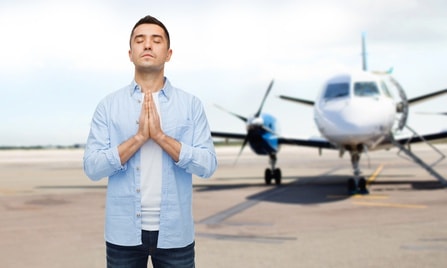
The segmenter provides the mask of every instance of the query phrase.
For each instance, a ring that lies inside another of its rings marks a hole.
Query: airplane
[[[320,133],[324,138],[323,140],[300,140],[300,145],[321,148],[338,149],[341,158],[346,151],[350,154],[354,177],[347,180],[349,194],[368,194],[367,183],[359,167],[360,158],[362,153],[379,149],[388,149],[396,146],[414,161],[423,167],[443,184],[447,186],[447,180],[434,170],[431,165],[427,164],[414,154],[407,147],[410,143],[419,142],[427,142],[431,140],[443,139],[447,138],[447,131],[420,136],[407,125],[408,114],[410,106],[447,93],[447,89],[440,90],[426,95],[408,99],[403,88],[391,75],[392,69],[384,72],[368,71],[367,67],[366,56],[365,34],[362,34],[362,71],[348,72],[336,75],[327,80],[315,101],[308,100],[282,95],[278,98],[314,107],[314,121]],[[405,128],[413,132],[413,136],[408,138],[397,138],[397,134]],[[401,100],[395,100],[390,89],[396,89]],[[445,156],[438,150],[441,155],[442,160]]]
[[[272,115],[265,113],[261,113],[266,100],[273,86],[274,80],[272,80],[269,85],[260,105],[257,111],[252,116],[246,117],[240,115],[229,111],[220,106],[216,105],[216,107],[242,120],[246,125],[246,134],[222,132],[211,131],[212,137],[228,138],[242,140],[243,142],[238,157],[240,156],[246,145],[248,143],[253,152],[259,155],[268,155],[270,167],[265,169],[264,176],[265,184],[270,185],[274,179],[276,185],[281,185],[281,169],[276,167],[277,157],[281,144],[300,144],[300,140],[281,137],[278,133],[278,128],[277,119]],[[332,148],[332,145],[328,144],[326,145]]]

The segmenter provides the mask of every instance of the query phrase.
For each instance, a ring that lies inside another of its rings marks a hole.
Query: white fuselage
[[[332,143],[342,146],[346,146],[365,145],[369,147],[375,145],[385,136],[390,133],[395,122],[396,114],[396,105],[388,90],[386,83],[379,76],[364,72],[356,74],[344,75],[337,76],[329,80],[323,89],[315,104],[314,117],[316,124],[321,134]]]

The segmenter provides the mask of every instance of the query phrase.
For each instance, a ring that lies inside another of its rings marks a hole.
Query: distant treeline
[[[75,144],[71,145],[49,145],[45,146],[41,145],[23,146],[0,146],[0,150],[30,150],[51,149],[78,149],[85,148],[85,144]],[[226,146],[241,145],[242,143],[241,141],[227,140],[220,140],[218,141],[214,141],[214,145],[217,146]]]
[[[83,148],[86,146],[83,144],[74,144],[72,145],[49,145],[45,146],[41,145],[23,146],[0,146],[0,150],[31,150],[50,149],[76,149]]]
[[[216,141],[215,139],[214,144],[216,146],[236,146],[236,145],[238,146],[242,145],[242,141],[236,140],[225,140],[221,141],[223,140]]]

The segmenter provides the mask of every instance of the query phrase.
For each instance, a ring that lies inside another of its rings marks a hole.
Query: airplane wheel
[[[351,195],[355,194],[357,192],[357,188],[355,180],[352,178],[350,179],[349,179],[347,183],[348,193]]]
[[[366,181],[364,177],[360,178],[358,185],[360,195],[361,194],[367,194],[370,192],[367,189],[366,185],[367,185]]]
[[[274,176],[276,185],[280,185],[281,183],[281,176],[282,178],[281,170],[278,168],[276,168],[273,173],[273,178]]]
[[[272,172],[271,170],[267,168],[266,170],[265,168],[265,181],[266,185],[270,185],[272,180]]]

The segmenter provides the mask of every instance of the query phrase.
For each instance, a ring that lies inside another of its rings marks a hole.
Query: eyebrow
[[[136,40],[138,38],[143,38],[147,35],[143,34],[138,34],[140,35],[136,35],[133,39]],[[164,39],[162,35],[157,34],[153,34],[152,36],[151,34],[151,37],[156,38],[160,38]]]

